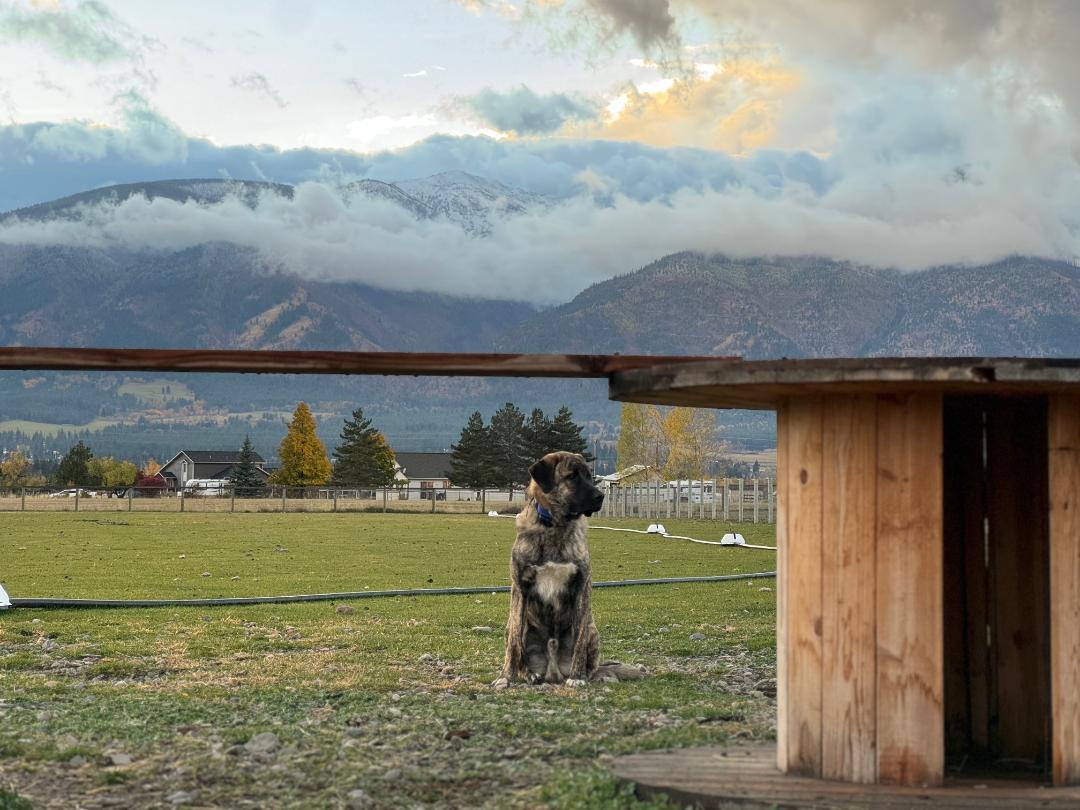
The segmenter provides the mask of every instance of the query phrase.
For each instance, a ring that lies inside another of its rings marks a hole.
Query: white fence
[[[675,518],[693,518],[756,523],[775,523],[776,497],[775,479],[720,478],[677,482],[647,482],[610,487],[599,515],[607,517]]]
[[[459,513],[516,512],[524,503],[524,491],[519,487],[513,491],[455,488],[392,487],[388,488],[269,486],[256,495],[222,487],[176,492],[153,488],[104,490],[87,488],[60,490],[37,488],[0,490],[0,511],[49,512],[96,512],[119,511],[177,512],[363,512]],[[775,480],[738,478],[666,483],[659,482],[614,486],[607,490],[601,517],[694,518],[744,522],[775,522]]]

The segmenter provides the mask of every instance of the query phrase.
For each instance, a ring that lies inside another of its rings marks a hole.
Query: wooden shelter
[[[0,347],[0,369],[582,377],[607,377],[614,400],[703,407],[775,409],[778,413],[779,543],[777,766],[801,785],[835,782],[896,785],[900,803],[859,789],[859,806],[903,806],[909,800],[941,806],[989,807],[992,793],[983,791],[955,805],[907,786],[937,786],[958,767],[979,764],[1063,786],[1080,784],[1080,360],[958,359],[883,359],[746,362],[734,359],[595,355],[517,355],[32,348]],[[637,772],[628,764],[622,775],[636,781],[650,768],[671,783],[724,755],[683,753],[681,763],[644,758]],[[1025,793],[1013,786],[998,794],[1005,806],[1076,806],[1080,793],[1074,789]],[[718,807],[729,795],[717,792],[746,773],[731,761],[715,772],[711,788],[670,792]],[[771,800],[781,794],[755,754],[747,789],[731,798]],[[794,786],[813,804],[825,793]]]
[[[959,769],[1001,775],[1004,770],[1061,785],[1080,784],[1080,360],[956,359],[891,359],[751,362],[718,361],[623,371],[613,374],[610,391],[615,400],[704,407],[776,409],[778,418],[778,687],[777,766],[787,774],[855,783],[934,786]]]

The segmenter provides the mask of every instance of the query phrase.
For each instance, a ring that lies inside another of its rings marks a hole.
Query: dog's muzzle
[[[591,499],[589,506],[583,513],[586,516],[591,516],[595,512],[599,512],[602,507],[604,500],[604,494],[598,490],[597,490]]]

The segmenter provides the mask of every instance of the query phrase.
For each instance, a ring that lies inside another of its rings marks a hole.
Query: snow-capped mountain
[[[397,181],[393,185],[427,206],[436,217],[442,217],[458,224],[468,233],[479,236],[490,234],[494,223],[497,219],[545,209],[556,203],[552,198],[460,171],[449,171],[423,178]]]
[[[360,196],[388,201],[403,208],[418,220],[442,219],[458,224],[467,234],[480,237],[488,235],[499,219],[550,208],[556,202],[553,198],[459,171],[450,171],[427,177],[390,183],[367,178],[347,183],[336,189],[346,204]],[[117,205],[131,197],[142,196],[149,200],[160,198],[203,205],[216,205],[231,197],[237,198],[253,209],[265,195],[272,194],[291,199],[294,195],[294,186],[267,182],[223,179],[184,179],[144,182],[103,187],[1,214],[0,222],[13,218],[35,221],[54,219],[78,219],[88,207],[100,205]]]
[[[181,203],[191,201],[208,205],[218,204],[231,197],[238,198],[251,208],[255,207],[262,195],[270,193],[289,198],[293,197],[293,186],[267,182],[224,179],[178,179],[124,184],[98,188],[50,201],[0,214],[0,222],[13,218],[35,221],[54,219],[77,219],[87,207],[105,204],[117,205],[131,197],[142,196],[149,200],[160,198],[173,200]]]

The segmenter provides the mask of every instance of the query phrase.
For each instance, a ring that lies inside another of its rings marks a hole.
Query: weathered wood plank
[[[870,808],[901,808],[924,807],[936,810],[1022,810],[1069,808],[1080,806],[1080,788],[1048,788],[1038,783],[991,779],[948,779],[944,786],[923,788],[886,785],[868,786],[782,774],[773,767],[775,753],[769,746],[741,747],[685,749],[634,754],[616,758],[611,767],[618,780],[634,784],[640,797],[662,796],[696,807],[728,809],[734,806],[796,808],[812,807],[821,810],[866,810]]]
[[[0,369],[33,370],[167,371],[184,372],[335,374],[458,376],[605,378],[618,371],[650,367],[654,365],[712,359],[729,361],[733,358],[614,355],[376,352],[248,350],[180,349],[55,348],[51,347],[0,347]]]
[[[1060,785],[1080,784],[1080,395],[1050,396],[1048,409],[1050,574],[1052,714],[1052,754],[1054,783]]]
[[[912,785],[941,783],[944,771],[944,721],[942,595],[942,396],[935,394],[915,394],[898,397],[879,396],[877,414],[877,698],[878,777],[881,782]]]
[[[876,535],[875,492],[866,482],[874,480],[876,465],[876,402],[873,396],[826,398],[824,412],[823,454],[822,637],[822,777],[869,784],[877,779],[876,732],[876,700],[875,555]]]
[[[788,687],[788,655],[789,641],[787,633],[788,585],[789,577],[787,571],[789,537],[786,518],[788,513],[786,476],[790,466],[788,449],[789,443],[789,409],[786,401],[780,401],[777,412],[777,520],[776,524],[777,542],[777,700],[777,766],[782,773],[788,771],[788,705],[790,698]],[[727,479],[724,479],[724,520],[728,518],[730,498]]]
[[[612,379],[609,396],[616,400],[713,407],[775,408],[779,399],[815,395],[874,393],[900,394],[931,391],[973,395],[986,394],[1023,395],[1073,390],[1080,385],[1080,359],[956,358],[845,358],[756,361],[720,361],[694,362],[668,367],[662,365],[616,373]]]
[[[786,639],[785,685],[786,701],[785,734],[787,772],[821,776],[822,594],[822,447],[823,403],[818,399],[799,399],[787,403],[786,430],[787,436],[786,483],[786,542],[784,624]]]

